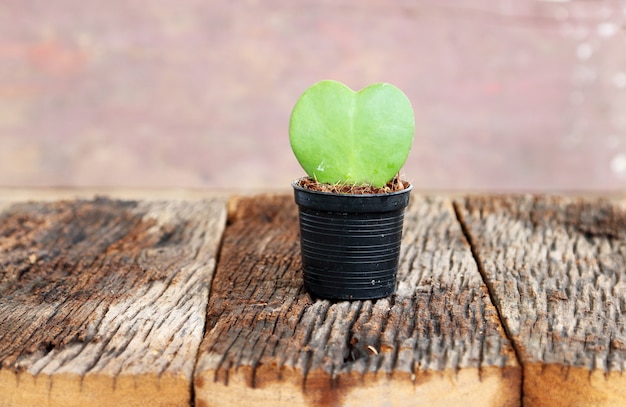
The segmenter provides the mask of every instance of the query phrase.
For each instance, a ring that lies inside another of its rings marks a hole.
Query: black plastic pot
[[[392,295],[395,291],[405,208],[407,207],[412,186],[402,191],[386,194],[357,195],[328,193],[310,190],[299,186],[297,180],[292,183],[296,203],[299,208],[300,233],[302,261],[305,287],[313,296],[330,299],[375,299]]]

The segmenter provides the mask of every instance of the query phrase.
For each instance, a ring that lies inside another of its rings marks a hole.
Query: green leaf
[[[313,85],[302,94],[292,111],[289,128],[290,141],[293,152],[300,164],[310,177],[324,183],[368,184],[379,187],[384,186],[400,169],[407,159],[413,141],[414,129],[414,115],[408,98],[398,88],[386,83],[377,83],[355,92],[345,85],[336,81],[322,81]]]

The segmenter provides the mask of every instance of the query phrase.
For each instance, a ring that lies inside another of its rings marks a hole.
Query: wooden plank
[[[208,293],[218,247],[226,218],[226,201],[216,199],[203,202],[140,202],[98,199],[87,201],[15,204],[0,214],[0,406],[187,406],[191,404],[192,376],[197,350],[203,334]]]
[[[506,338],[449,200],[414,197],[406,215],[397,295],[376,301],[334,302],[313,299],[303,291],[297,225],[297,211],[292,197],[268,196],[233,201],[208,308],[207,331],[201,345],[195,375],[196,407],[223,406],[379,405],[402,406],[433,405],[514,406],[520,403],[521,371],[509,342]]]
[[[0,213],[4,211],[4,210],[12,205],[12,203],[7,201],[4,201],[0,199]]]
[[[515,344],[524,369],[524,406],[607,406],[626,405],[626,329],[624,315],[626,311],[626,201],[588,200],[559,197],[516,196],[512,197],[472,197],[460,202],[457,208],[481,264],[485,277],[510,336]]]
[[[32,201],[46,201],[75,200],[79,199],[86,200],[93,199],[100,196],[105,196],[113,199],[130,200],[170,201],[175,200],[196,201],[214,199],[226,199],[233,194],[234,190],[219,189],[221,190],[207,189],[179,188],[135,188],[125,187],[63,188],[46,187],[34,188],[15,187],[11,188],[0,185],[0,205],[4,204]],[[247,189],[246,193],[251,195],[255,192]],[[288,185],[283,188],[283,192],[287,189]]]

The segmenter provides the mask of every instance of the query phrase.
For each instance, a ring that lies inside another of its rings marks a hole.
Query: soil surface
[[[359,195],[366,194],[382,194],[396,192],[406,189],[410,186],[409,182],[401,180],[399,176],[396,176],[383,187],[377,187],[365,184],[364,185],[344,184],[339,183],[335,184],[329,184],[321,183],[309,177],[302,178],[298,181],[297,185],[310,190],[323,192],[349,194],[355,194]]]

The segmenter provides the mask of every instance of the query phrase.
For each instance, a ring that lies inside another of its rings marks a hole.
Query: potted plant
[[[399,170],[406,161],[413,141],[414,129],[414,114],[408,99],[398,88],[386,83],[378,83],[355,92],[340,82],[326,80],[316,83],[303,93],[294,106],[289,123],[289,136],[292,149],[298,161],[308,175],[293,182],[294,196],[299,209],[300,239],[305,288],[314,296],[331,299],[373,299],[389,296],[395,291],[404,213],[412,186],[399,178]]]

